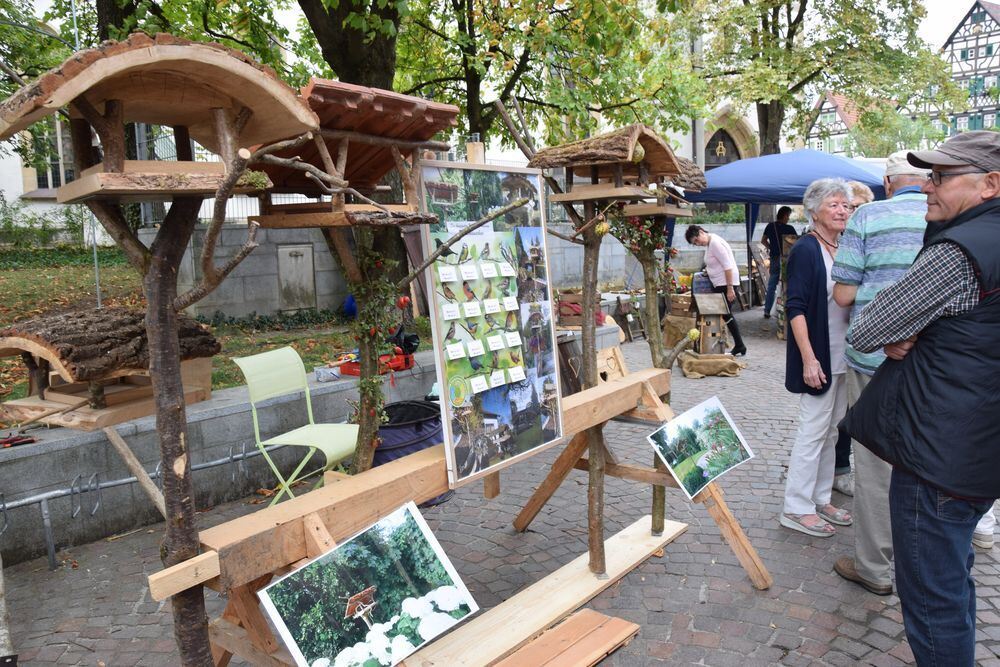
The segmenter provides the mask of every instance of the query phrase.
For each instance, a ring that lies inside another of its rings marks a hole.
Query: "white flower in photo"
[[[457,609],[466,601],[456,586],[442,586],[428,593],[425,597],[434,603],[440,611],[449,612]]]
[[[330,667],[332,661],[328,658],[319,658],[312,663],[310,667]]]
[[[366,639],[372,656],[378,660],[381,664],[390,664],[389,651],[390,641],[383,631],[377,630],[373,627],[366,635]]]
[[[401,607],[402,612],[407,614],[414,618],[423,618],[434,612],[430,602],[424,597],[419,598],[408,598],[403,601]]]
[[[390,650],[392,663],[396,663],[409,655],[417,648],[411,644],[407,638],[403,635],[397,635],[392,639]]]
[[[372,657],[368,644],[364,642],[357,642],[354,646],[346,648],[339,653],[334,662],[334,667],[354,667],[363,663]]]
[[[435,612],[423,618],[417,629],[418,634],[425,640],[429,640],[444,632],[457,623],[457,620],[453,618],[448,614]]]

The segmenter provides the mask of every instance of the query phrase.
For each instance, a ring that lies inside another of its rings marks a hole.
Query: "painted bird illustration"
[[[442,287],[442,292],[443,296],[451,301],[456,301],[456,296],[447,284],[443,284]]]
[[[469,357],[469,361],[470,365],[474,371],[478,371],[482,368],[482,364],[477,357]]]
[[[511,360],[514,364],[518,364],[520,361],[520,357],[516,349],[509,349],[509,356]]]
[[[500,327],[499,323],[495,319],[491,314],[485,314],[484,318],[486,322],[490,327],[492,329],[496,329]]]
[[[492,368],[496,370],[499,366],[499,356],[498,351],[494,350],[492,353]]]
[[[516,315],[515,311],[509,311],[507,315],[504,328],[507,330],[517,330],[517,322]]]
[[[507,276],[500,282],[499,286],[499,290],[506,296],[509,289],[511,281],[511,277]]]
[[[481,260],[486,260],[489,258],[491,249],[490,248],[490,244],[487,242],[480,253],[479,258]]]
[[[470,335],[475,335],[476,331],[478,328],[478,322],[470,320],[466,320],[466,322],[463,326]]]
[[[511,266],[515,266],[515,261],[511,252],[505,244],[500,244],[500,251],[502,256]]]
[[[463,281],[462,285],[464,294],[468,301],[477,300],[477,297],[471,288],[468,281]]]
[[[490,298],[492,295],[493,287],[492,283],[488,283],[482,296],[483,300]]]
[[[456,329],[456,325],[455,321],[452,321],[448,330],[445,335],[445,340],[453,340],[455,337]]]
[[[458,257],[457,263],[459,264],[463,263],[469,259],[470,254],[468,245],[465,243],[463,243]]]
[[[449,247],[444,250],[440,256],[440,257],[445,258],[457,254]],[[436,247],[438,250],[445,244],[439,239],[435,239]]]

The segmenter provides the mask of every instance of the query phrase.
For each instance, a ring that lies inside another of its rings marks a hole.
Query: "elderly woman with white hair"
[[[851,213],[852,193],[846,181],[834,178],[814,181],[805,192],[803,204],[812,222],[811,231],[796,242],[789,255],[787,265],[788,287],[786,313],[791,333],[787,341],[785,386],[788,391],[800,394],[799,425],[788,468],[783,511],[779,520],[782,526],[816,537],[830,537],[837,531],[832,524],[850,525],[853,519],[848,512],[830,504],[834,470],[837,424],[846,412],[846,390],[844,382],[846,372],[845,347],[850,308],[839,307],[833,299],[832,267],[841,234]]]

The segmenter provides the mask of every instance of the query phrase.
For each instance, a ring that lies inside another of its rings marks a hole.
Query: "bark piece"
[[[550,168],[563,167],[572,168],[577,176],[587,176],[591,174],[590,167],[596,166],[600,167],[599,177],[604,180],[613,178],[616,166],[621,166],[623,178],[630,179],[642,175],[640,165],[645,165],[651,178],[680,174],[681,168],[673,152],[662,138],[643,124],[635,124],[601,135],[542,149],[536,152],[527,165],[534,168]],[[641,146],[642,152],[637,152],[637,146]]]

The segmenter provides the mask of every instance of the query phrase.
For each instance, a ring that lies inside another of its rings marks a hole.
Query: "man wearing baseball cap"
[[[843,422],[854,439],[892,466],[889,500],[896,579],[908,640],[919,665],[973,665],[975,640],[975,588],[970,574],[973,562],[972,535],[978,521],[1000,494],[1000,308],[1000,133],[977,131],[954,136],[935,150],[908,153],[909,164],[932,171],[922,190],[927,196],[927,223],[936,226],[926,245],[901,281],[882,290],[855,319],[850,335],[853,349],[867,353],[883,347],[887,356]]]
[[[881,290],[899,281],[921,250],[926,226],[927,199],[920,189],[927,180],[928,170],[913,166],[907,161],[907,151],[898,151],[887,158],[884,184],[888,199],[861,206],[850,219],[841,240],[831,275],[835,282],[833,298],[842,307],[851,306],[851,324]],[[864,447],[855,446],[854,531],[855,556],[843,556],[835,562],[834,570],[841,576],[860,585],[876,595],[892,594],[891,566],[893,555],[888,498],[892,467]],[[855,403],[873,375],[886,358],[881,349],[868,353],[860,352],[848,342],[845,353],[848,368],[846,378],[848,405]]]

